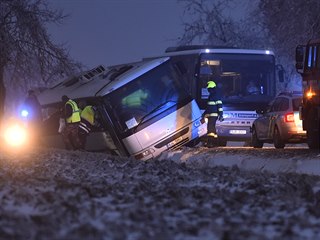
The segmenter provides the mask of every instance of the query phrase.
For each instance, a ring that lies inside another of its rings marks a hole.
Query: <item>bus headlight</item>
[[[14,125],[10,125],[5,129],[4,134],[4,138],[7,143],[8,144],[12,146],[20,146],[26,143],[27,135],[26,129],[20,125],[18,124],[12,124]]]
[[[142,153],[135,155],[135,159],[139,160],[144,158],[152,154],[154,151],[153,149],[147,149],[142,152]]]

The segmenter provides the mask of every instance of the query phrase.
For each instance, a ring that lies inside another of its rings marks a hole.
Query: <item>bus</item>
[[[60,110],[63,106],[61,98],[64,94],[77,102],[83,100],[94,106],[98,114],[99,125],[89,136],[86,147],[87,151],[105,151],[126,157],[133,157],[137,159],[146,160],[156,157],[166,150],[179,148],[184,145],[195,141],[207,133],[207,126],[202,116],[201,110],[196,102],[188,92],[183,83],[182,69],[184,65],[177,65],[168,57],[154,59],[108,67],[100,66],[82,74],[68,79],[45,91],[38,95],[44,117],[43,132],[45,146],[63,147],[63,143],[58,131],[59,126]]]
[[[284,82],[283,71],[278,71],[279,75],[276,74],[276,70],[275,57],[273,52],[269,50],[261,50],[230,48],[221,47],[197,45],[193,46],[168,47],[162,56],[169,57],[173,64],[181,65],[183,69],[184,82],[191,96],[195,99],[202,111],[206,108],[207,99],[209,94],[206,88],[208,80],[214,80],[216,83],[222,98],[224,114],[223,115],[224,121],[221,122],[217,121],[217,132],[220,146],[226,146],[227,141],[244,141],[251,144],[251,127],[253,122],[258,116],[257,112],[266,109],[267,105],[276,95],[277,84],[276,77],[279,77],[279,82]]]

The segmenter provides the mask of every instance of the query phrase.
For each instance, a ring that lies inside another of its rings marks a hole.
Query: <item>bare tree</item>
[[[268,43],[265,37],[265,29],[257,25],[253,25],[250,18],[246,18],[250,14],[243,13],[239,13],[239,2],[235,0],[177,0],[184,5],[185,9],[184,15],[191,19],[184,23],[184,33],[179,42],[180,45],[189,45],[195,42],[199,42],[203,44],[214,45],[219,45],[233,47],[267,47]],[[242,1],[241,6],[243,11],[251,11],[243,7],[243,2],[249,2],[247,1]],[[234,14],[236,11],[238,15]]]
[[[268,29],[268,37],[272,45],[276,52],[280,56],[280,61],[285,65],[290,76],[291,75],[295,74],[294,61],[295,49],[298,44],[306,43],[310,38],[320,38],[320,4],[319,0],[298,0],[294,1],[288,0],[260,0],[258,7],[253,16],[255,23],[259,23],[266,29]]]
[[[62,11],[50,9],[48,3],[44,0],[1,0],[0,3],[0,92],[0,121],[4,112],[4,105],[6,93],[5,83],[9,80],[4,78],[9,74],[12,76],[10,84],[17,84],[25,83],[27,80],[31,82],[36,81],[34,84],[39,84],[38,79],[41,78],[43,86],[47,84],[55,79],[51,77],[59,78],[63,75],[69,75],[81,65],[72,61],[69,56],[67,49],[62,45],[54,44],[50,38],[46,28],[48,23],[61,24],[65,16]]]

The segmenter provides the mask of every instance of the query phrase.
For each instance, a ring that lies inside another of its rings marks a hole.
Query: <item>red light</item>
[[[294,113],[287,113],[285,116],[285,122],[294,122]]]

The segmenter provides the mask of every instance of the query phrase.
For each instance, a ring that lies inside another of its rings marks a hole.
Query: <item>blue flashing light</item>
[[[27,117],[29,114],[30,113],[26,110],[22,110],[21,113],[22,118],[23,117]]]

